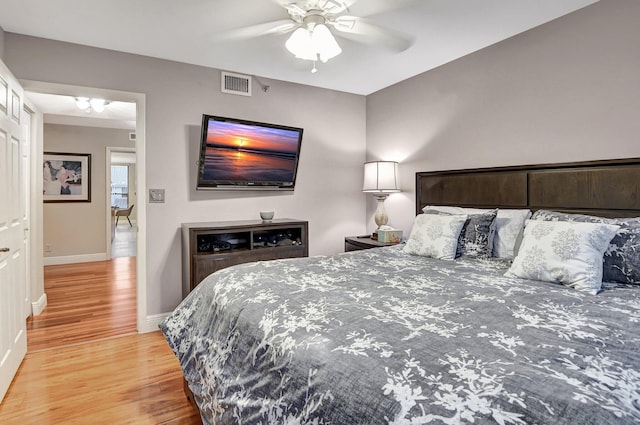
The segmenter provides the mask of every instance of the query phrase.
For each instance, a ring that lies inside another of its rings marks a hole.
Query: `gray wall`
[[[634,157],[640,157],[640,3],[636,0],[606,0],[455,61],[375,93],[367,97],[367,159],[399,160],[403,193],[391,195],[385,203],[391,224],[409,233],[415,213],[415,171],[422,171]],[[374,228],[371,218],[377,205],[370,198],[367,202],[368,229]]]
[[[91,202],[65,203],[44,203],[43,221],[44,245],[52,247],[50,252],[45,251],[45,257],[60,257],[93,254],[106,254],[106,228],[105,224],[107,187],[106,176],[106,147],[133,147],[134,143],[129,140],[129,130],[49,124],[44,124],[44,152],[50,152],[91,154]]]
[[[21,79],[144,93],[146,97],[146,179],[148,188],[165,188],[166,204],[145,204],[147,212],[147,316],[171,311],[181,299],[181,247],[178,228],[184,222],[244,219],[256,219],[260,210],[274,210],[277,217],[308,219],[310,228],[310,255],[342,252],[344,236],[364,232],[365,202],[361,192],[362,166],[365,156],[365,97],[266,79],[259,79],[270,86],[269,92],[262,92],[254,80],[253,98],[220,93],[220,72],[214,69],[9,33],[5,33],[5,61],[14,74]],[[216,192],[196,192],[194,188],[200,122],[202,113],[209,113],[301,127],[305,130],[296,189],[294,193]]]

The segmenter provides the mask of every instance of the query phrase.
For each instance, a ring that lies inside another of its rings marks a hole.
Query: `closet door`
[[[25,209],[27,194],[23,156],[26,133],[21,125],[24,92],[21,87],[5,65],[0,61],[0,402],[3,399],[20,364],[26,353],[26,327],[24,303],[28,298],[26,277],[27,257],[25,250],[25,218],[28,213]]]

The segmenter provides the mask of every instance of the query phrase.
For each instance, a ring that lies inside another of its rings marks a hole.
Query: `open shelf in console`
[[[252,248],[255,249],[283,246],[298,246],[303,244],[303,229],[300,227],[295,227],[293,228],[271,229],[257,230],[252,233]]]
[[[182,225],[183,255],[183,297],[189,292],[208,275],[220,269],[234,265],[248,262],[308,256],[308,222],[294,219],[279,219],[269,222],[264,222],[256,220],[196,223],[186,223]]]
[[[197,254],[207,254],[235,250],[247,250],[251,248],[251,232],[216,233],[218,232],[210,233],[205,232],[196,234],[196,250]]]

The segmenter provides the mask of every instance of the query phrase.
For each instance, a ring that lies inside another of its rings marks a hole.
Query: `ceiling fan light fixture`
[[[310,29],[303,27],[296,29],[285,43],[285,47],[297,58],[306,60],[315,61],[319,59],[324,62],[340,54],[342,50],[326,25],[322,24],[316,24]]]
[[[285,47],[297,58],[307,60],[317,60],[316,55],[311,46],[311,35],[306,28],[300,27],[293,32],[285,44]]]
[[[326,25],[322,24],[314,26],[311,36],[311,40],[314,51],[319,55],[321,61],[324,62],[340,54],[342,50]]]

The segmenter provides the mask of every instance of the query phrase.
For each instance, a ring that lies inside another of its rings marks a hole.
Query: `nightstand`
[[[395,245],[392,243],[384,243],[373,239],[369,236],[363,237],[354,236],[345,237],[345,252],[381,247]]]

